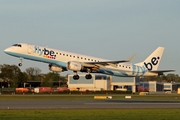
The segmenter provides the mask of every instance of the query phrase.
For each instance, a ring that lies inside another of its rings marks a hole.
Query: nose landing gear
[[[21,67],[22,65],[22,63],[19,63],[18,66]]]
[[[22,59],[24,58],[19,58],[20,62],[18,65],[20,68],[22,65]]]

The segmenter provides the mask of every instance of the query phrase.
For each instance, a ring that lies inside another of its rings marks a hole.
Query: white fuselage
[[[27,59],[35,61],[45,62],[46,63],[55,65],[61,67],[65,70],[69,70],[67,68],[67,62],[72,61],[83,63],[98,62],[110,61],[112,60],[103,59],[95,57],[79,54],[74,53],[60,50],[58,50],[46,47],[35,45],[23,43],[19,43],[20,46],[15,45],[8,48],[4,50],[5,52],[6,53],[13,56],[18,57],[22,59]],[[103,66],[98,68],[98,72],[105,74],[123,77],[144,76],[155,76],[158,74],[154,73],[149,73],[145,67],[143,66],[135,65],[131,64],[119,63],[115,65],[109,65]]]

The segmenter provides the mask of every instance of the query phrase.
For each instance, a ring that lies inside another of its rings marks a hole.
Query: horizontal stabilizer
[[[176,70],[151,70],[153,71],[149,71],[147,72],[157,73],[159,75],[163,75],[164,72],[174,72]]]

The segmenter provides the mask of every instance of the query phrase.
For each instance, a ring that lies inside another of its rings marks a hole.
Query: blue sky
[[[119,60],[126,59],[136,53],[135,57],[132,61],[132,63],[141,62],[152,52],[159,46],[165,47],[163,58],[159,67],[159,69],[172,69],[176,70],[175,74],[180,74],[180,46],[179,42],[180,36],[180,1],[178,0],[136,0],[81,0],[29,0],[31,1],[13,0],[9,1],[5,0],[0,0],[0,52],[0,64],[19,64],[19,59],[6,55],[3,50],[15,43],[24,42],[41,45],[73,52],[114,60]],[[49,72],[47,64],[24,60],[21,70],[23,71],[29,67],[37,67],[41,69],[43,74]]]

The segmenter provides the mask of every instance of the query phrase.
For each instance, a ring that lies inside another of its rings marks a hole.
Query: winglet
[[[137,54],[134,54],[128,59],[127,60],[129,63],[136,55]]]

